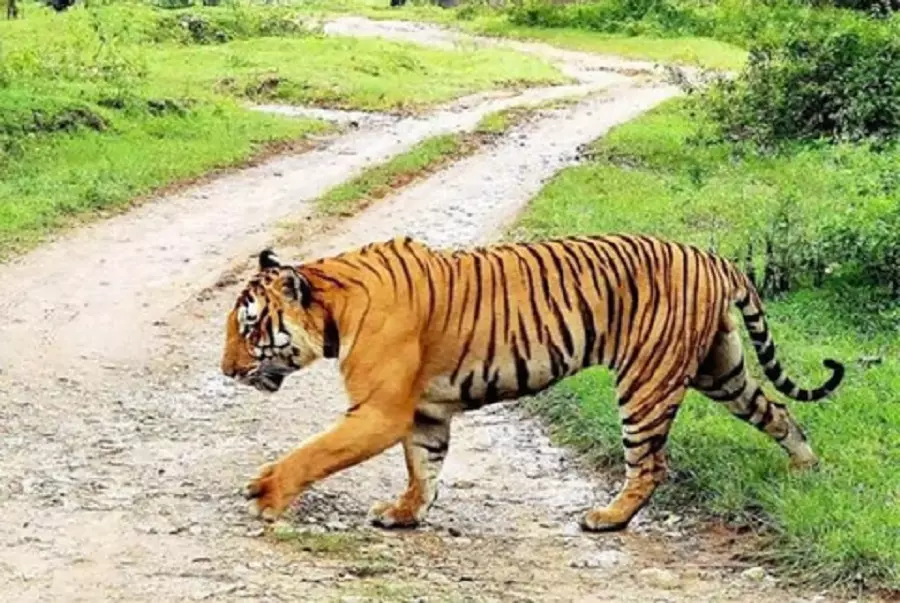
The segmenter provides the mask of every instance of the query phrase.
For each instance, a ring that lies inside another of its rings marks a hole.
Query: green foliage
[[[676,35],[689,33],[697,29],[696,15],[669,0],[605,0],[600,2],[565,4],[553,3],[539,0],[512,6],[509,14],[510,22],[515,25],[550,28],[579,28],[608,33],[619,32],[631,35],[660,34]]]
[[[513,24],[532,27],[581,29],[598,32],[669,37],[689,35],[710,37],[728,42],[747,45],[753,42],[779,40],[792,28],[801,27],[807,31],[829,31],[836,23],[857,21],[863,18],[850,12],[831,9],[813,9],[789,0],[773,0],[769,2],[746,2],[742,0],[723,0],[713,3],[696,2],[691,0],[600,0],[584,3],[556,3],[545,0],[532,0],[509,9],[509,19]]]
[[[831,0],[830,4],[836,7],[863,11],[877,17],[882,17],[887,16],[897,11],[900,11],[900,0]]]
[[[695,505],[730,521],[770,529],[775,541],[761,553],[784,572],[808,583],[900,588],[900,471],[900,407],[895,400],[900,381],[900,304],[885,295],[886,272],[895,271],[899,202],[896,172],[900,151],[875,152],[865,146],[848,144],[785,148],[780,154],[762,156],[700,135],[706,125],[687,99],[673,101],[615,130],[593,146],[593,160],[559,173],[539,194],[517,225],[521,235],[529,237],[624,231],[663,235],[741,260],[753,242],[757,275],[790,269],[791,289],[767,300],[767,315],[785,367],[800,383],[812,385],[823,381],[822,358],[835,356],[847,364],[847,378],[831,402],[815,405],[790,404],[823,462],[819,471],[795,477],[787,471],[787,458],[774,442],[698,394],[689,394],[670,437],[672,474],[651,505],[680,509]],[[604,370],[590,370],[560,384],[554,391],[530,401],[530,406],[550,421],[556,438],[583,451],[601,465],[623,470],[620,429],[612,375]],[[827,267],[816,284],[817,262]],[[767,259],[766,240],[776,245]],[[751,362],[751,369],[760,377],[761,369]]]
[[[751,49],[748,66],[736,79],[722,81],[705,96],[711,116],[720,124],[723,135],[732,140],[748,140],[761,147],[771,147],[788,140],[815,140],[821,138],[835,140],[890,139],[900,133],[900,38],[895,31],[882,27],[870,26],[824,34],[794,31],[783,44],[758,46]]]
[[[310,27],[300,15],[294,11],[277,7],[245,9],[236,6],[229,9],[222,9],[214,11],[188,10],[158,16],[155,31],[150,32],[150,40],[154,42],[175,41],[184,44],[221,44],[234,40],[261,37],[288,37],[319,34],[318,29]]]

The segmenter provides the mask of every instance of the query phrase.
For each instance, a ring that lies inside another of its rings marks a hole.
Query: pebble
[[[661,568],[647,568],[640,571],[639,575],[644,582],[649,585],[657,588],[666,589],[672,589],[680,586],[680,581],[677,575],[671,571]]]
[[[577,568],[602,568],[607,569],[627,561],[628,555],[618,550],[611,549],[593,553],[578,559],[573,560],[569,563],[570,567]]]
[[[745,570],[741,572],[741,576],[746,579],[754,581],[760,581],[764,580],[767,575],[767,573],[764,568],[757,566]]]

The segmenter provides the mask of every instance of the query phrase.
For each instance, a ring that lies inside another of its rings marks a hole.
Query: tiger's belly
[[[564,375],[556,376],[548,363],[511,363],[500,366],[486,366],[481,362],[462,367],[455,375],[451,374],[437,376],[428,383],[423,394],[423,400],[432,403],[459,403],[464,410],[475,409],[488,404],[506,400],[512,400],[537,393],[561,379]]]

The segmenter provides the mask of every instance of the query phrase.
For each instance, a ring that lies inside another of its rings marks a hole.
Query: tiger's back
[[[680,355],[687,374],[695,371],[739,285],[727,261],[694,249],[648,237],[565,238],[531,244],[503,245],[480,250],[450,254],[435,253],[417,277],[433,281],[437,300],[433,312],[423,320],[425,356],[437,358],[425,397],[434,400],[458,400],[468,408],[533,394],[587,367],[601,364],[618,371],[620,379],[649,378],[673,368],[664,358]],[[697,350],[695,354],[683,354],[683,347]],[[417,289],[431,296],[426,286]]]
[[[420,520],[435,497],[437,476],[449,448],[450,422],[455,414],[497,401],[531,395],[589,366],[604,365],[615,370],[627,470],[625,487],[609,506],[588,512],[582,525],[589,530],[620,529],[643,506],[666,473],[665,446],[672,421],[688,387],[694,387],[779,441],[797,465],[812,465],[816,459],[799,427],[782,404],[768,399],[745,369],[741,342],[728,311],[737,303],[767,376],[781,392],[799,400],[818,400],[835,389],[843,377],[843,366],[826,360],[834,375],[816,391],[799,389],[781,370],[757,293],[748,279],[727,260],[696,248],[652,237],[612,235],[501,245],[465,251],[438,251],[407,238],[396,238],[291,269],[308,292],[308,313],[320,309],[320,320],[309,323],[304,315],[302,339],[330,349],[339,362],[355,412],[376,408],[396,426],[395,441],[403,441],[411,486],[397,502],[375,506],[372,519],[381,526],[412,525]]]

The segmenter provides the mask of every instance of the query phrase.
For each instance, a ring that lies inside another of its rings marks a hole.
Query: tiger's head
[[[259,256],[259,269],[239,295],[227,318],[225,346],[220,368],[225,375],[264,392],[272,393],[279,390],[286,376],[306,366],[323,355],[323,335],[331,321],[322,306],[314,303],[313,289],[305,276],[293,266],[282,265],[272,250],[265,250]]]

